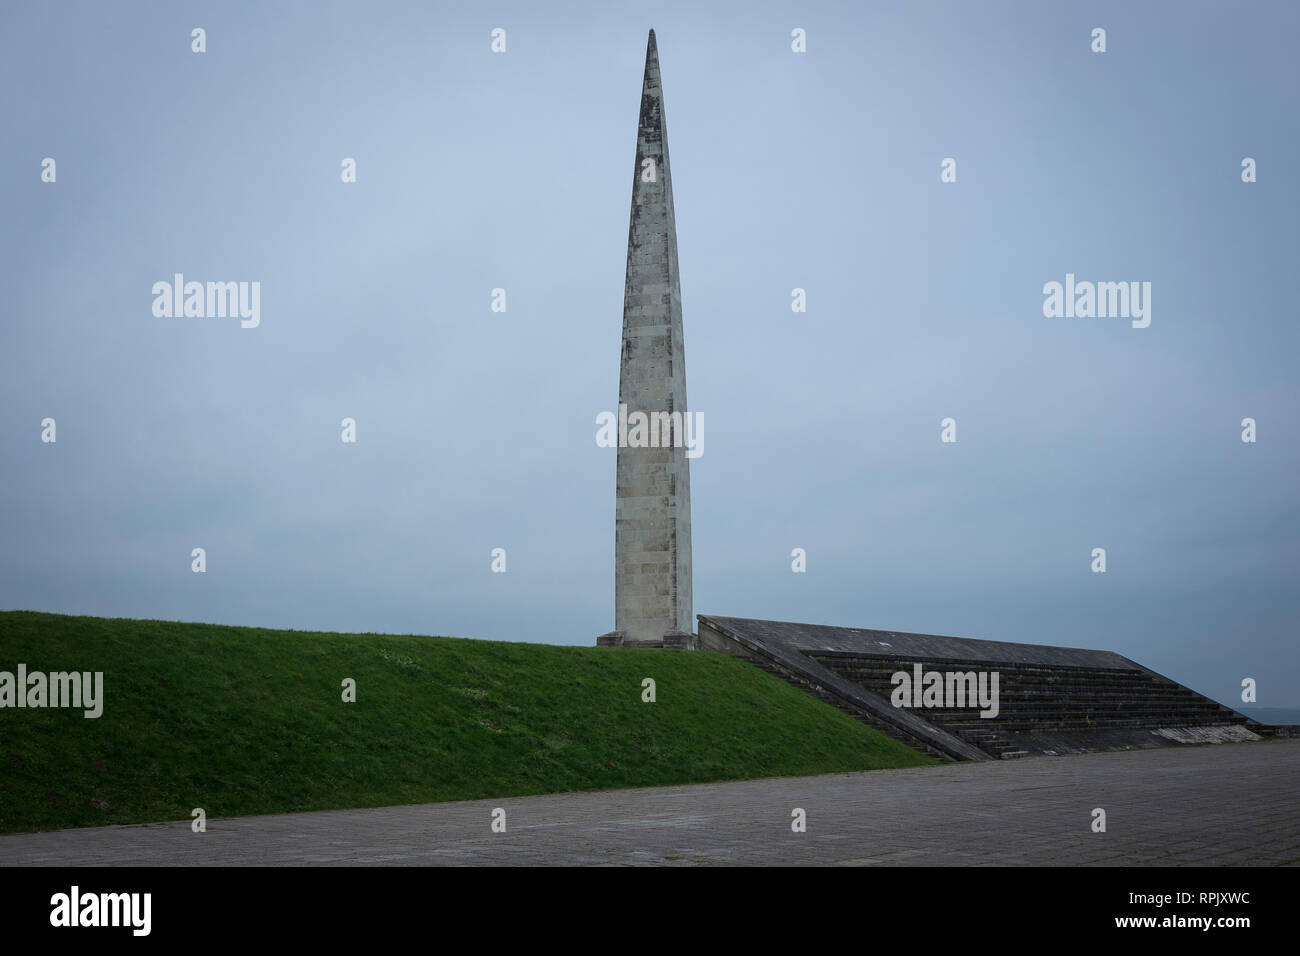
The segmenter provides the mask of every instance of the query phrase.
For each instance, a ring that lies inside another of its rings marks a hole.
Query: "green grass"
[[[218,817],[917,766],[935,762],[740,660],[705,652],[586,648],[428,637],[303,632],[0,611],[0,671],[104,671],[103,716],[93,720],[74,709],[0,709],[0,832],[187,819],[194,807]],[[357,702],[341,702],[341,681],[357,680]],[[644,677],[656,680],[657,702],[641,701]]]

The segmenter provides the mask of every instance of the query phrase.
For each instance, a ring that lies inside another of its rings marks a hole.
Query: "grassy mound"
[[[103,714],[94,720],[73,709],[0,709],[0,832],[187,819],[194,807],[216,817],[808,774],[918,765],[934,762],[740,660],[703,652],[582,648],[433,637],[303,632],[0,611],[0,671],[103,671]],[[356,703],[342,702],[343,679],[356,680]],[[656,702],[642,702],[642,680],[655,680]]]

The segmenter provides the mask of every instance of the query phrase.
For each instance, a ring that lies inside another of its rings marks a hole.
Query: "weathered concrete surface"
[[[700,614],[698,642],[702,648],[743,658],[909,745],[950,759],[975,759],[1139,749],[1195,743],[1254,741],[1271,731],[1254,720],[1114,652],[719,616]],[[997,715],[987,721],[974,704],[947,707],[893,706],[896,671],[912,672],[914,667],[962,672],[985,668],[997,671],[1001,682]]]
[[[652,30],[648,39],[635,161],[626,269],[619,397],[628,414],[676,413],[683,420],[687,413],[682,310],[668,146],[656,39]],[[677,444],[663,447],[619,447],[617,453],[615,573],[616,630],[605,643],[660,645],[668,632],[694,634],[692,587],[689,463],[681,436],[671,436]]]
[[[934,724],[904,709],[892,707],[889,701],[834,673],[786,641],[770,636],[764,625],[787,626],[782,623],[699,615],[699,642],[703,649],[740,657],[765,668],[791,683],[850,713],[864,722],[924,752],[959,760],[986,760],[991,758],[973,744],[948,733]],[[757,625],[753,629],[737,625]]]
[[[780,646],[806,653],[835,651],[890,658],[945,659],[1065,666],[1147,670],[1139,664],[1111,651],[1041,645],[867,629],[704,615],[700,615],[701,622],[712,625],[723,634],[748,640],[762,647]]]
[[[87,829],[0,837],[0,865],[44,865],[565,864],[1124,865],[1267,865],[1300,863],[1300,741],[1278,740],[1264,743],[1071,756],[1025,761],[946,764],[930,768],[346,811],[210,820],[207,834],[193,834],[188,823]],[[507,810],[507,833],[490,833],[490,811],[499,806]],[[1106,809],[1108,832],[1091,833],[1092,810]],[[791,832],[791,809],[807,811],[807,832]]]

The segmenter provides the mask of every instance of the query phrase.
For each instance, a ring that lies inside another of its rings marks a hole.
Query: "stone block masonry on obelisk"
[[[687,405],[682,312],[669,154],[655,33],[649,31],[634,169],[624,300],[619,401],[629,412],[668,413],[679,422],[686,421]],[[628,447],[620,440],[617,454],[615,570],[615,631],[598,639],[600,645],[694,648],[689,462],[683,440],[663,441],[656,447]]]

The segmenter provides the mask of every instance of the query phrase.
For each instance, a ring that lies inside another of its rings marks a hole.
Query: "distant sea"
[[[1265,724],[1277,724],[1300,725],[1300,708],[1290,708],[1258,707],[1239,704],[1232,708],[1245,715]]]

